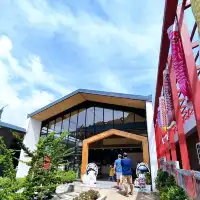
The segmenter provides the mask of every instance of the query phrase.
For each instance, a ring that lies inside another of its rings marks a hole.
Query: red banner
[[[166,114],[167,116],[165,101],[165,99],[162,95],[160,98],[159,96],[159,101],[160,115],[162,130],[164,132],[166,132],[167,128],[167,121]]]
[[[175,118],[173,102],[172,95],[170,80],[170,78],[169,74],[168,69],[165,69],[163,72],[163,90],[166,104],[167,116],[167,123],[168,129],[172,127],[174,124],[175,126]]]
[[[191,93],[188,79],[188,75],[186,69],[186,64],[183,49],[178,28],[176,24],[172,24],[168,29],[168,34],[171,44],[172,60],[177,82],[179,86],[181,92],[184,96],[188,103],[189,102],[191,101]]]

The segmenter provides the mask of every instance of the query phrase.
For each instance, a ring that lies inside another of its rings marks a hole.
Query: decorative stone
[[[72,192],[74,191],[74,184],[70,183],[71,184],[64,184],[57,186],[56,190],[56,194],[60,194]]]

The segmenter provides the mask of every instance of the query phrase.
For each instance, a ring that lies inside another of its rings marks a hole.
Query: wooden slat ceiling
[[[32,116],[32,118],[42,121],[43,121],[56,115],[73,107],[85,101],[91,101],[104,103],[118,105],[122,106],[140,108],[145,109],[145,101],[141,100],[125,99],[127,98],[115,97],[107,96],[92,94],[82,93],[78,93],[74,95],[46,109]]]

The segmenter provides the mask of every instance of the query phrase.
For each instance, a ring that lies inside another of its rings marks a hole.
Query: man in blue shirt
[[[119,153],[118,158],[119,159],[115,160],[114,167],[116,175],[117,182],[117,186],[120,190],[121,189],[122,179],[122,170],[121,161],[122,155],[120,154]]]
[[[131,159],[127,157],[127,153],[124,153],[123,155],[123,159],[121,159],[122,173],[122,183],[125,189],[125,196],[129,196],[128,195],[128,188],[127,183],[130,187],[131,191],[129,194],[133,195],[131,194],[133,194],[133,189],[132,174],[132,161]]]

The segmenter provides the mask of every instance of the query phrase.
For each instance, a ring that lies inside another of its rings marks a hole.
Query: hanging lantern
[[[177,82],[179,86],[181,92],[184,96],[188,103],[191,101],[191,93],[188,78],[185,59],[182,45],[179,32],[178,29],[177,24],[175,23],[168,28],[168,35],[171,42],[172,60],[173,66],[175,73]]]

